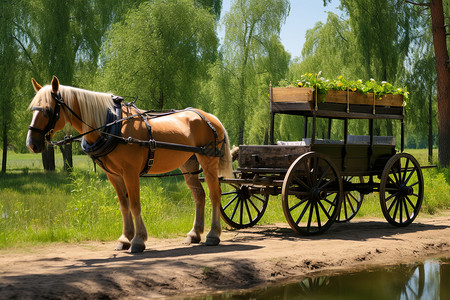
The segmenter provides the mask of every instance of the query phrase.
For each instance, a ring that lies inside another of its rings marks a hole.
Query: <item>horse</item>
[[[64,128],[66,123],[70,123],[72,127],[82,135],[85,143],[91,146],[104,136],[105,128],[98,129],[106,124],[108,115],[122,113],[119,133],[123,140],[150,141],[146,143],[117,142],[109,153],[96,158],[96,162],[103,168],[118,197],[123,223],[122,233],[118,240],[116,250],[128,250],[133,253],[142,252],[146,249],[147,231],[141,215],[139,182],[143,171],[147,174],[160,174],[169,172],[178,168],[182,171],[186,183],[190,190],[195,202],[195,215],[192,229],[188,232],[185,244],[200,243],[204,227],[205,192],[198,175],[201,167],[208,188],[212,207],[212,220],[210,230],[206,237],[205,246],[219,245],[221,232],[220,215],[220,207],[221,191],[219,177],[232,178],[232,162],[227,132],[217,117],[198,109],[188,109],[152,118],[146,118],[137,106],[123,105],[119,106],[119,111],[115,112],[114,96],[110,94],[90,91],[69,86],[60,85],[58,78],[53,76],[51,85],[40,86],[33,78],[32,83],[36,93],[29,106],[33,113],[32,119],[28,131],[26,143],[31,152],[40,153],[56,132]],[[208,153],[195,151],[201,147],[211,150],[211,146],[215,153],[221,147],[221,155],[208,155]],[[185,146],[166,149],[158,147],[159,142]]]

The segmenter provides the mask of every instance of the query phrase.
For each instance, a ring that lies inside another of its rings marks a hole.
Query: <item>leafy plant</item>
[[[314,88],[318,93],[322,101],[330,89],[331,90],[346,91],[347,89],[351,92],[360,92],[366,94],[371,93],[375,93],[375,97],[380,100],[383,96],[388,94],[399,95],[403,95],[404,99],[404,102],[407,102],[409,94],[406,87],[395,87],[391,84],[385,81],[380,84],[373,79],[365,82],[361,80],[348,80],[342,76],[339,76],[336,80],[331,80],[320,77],[321,72],[317,73],[306,73],[302,75],[295,85],[299,87],[307,87]]]

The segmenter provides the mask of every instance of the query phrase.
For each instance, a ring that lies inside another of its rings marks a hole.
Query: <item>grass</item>
[[[123,225],[116,194],[102,171],[92,172],[93,164],[86,155],[74,156],[75,169],[70,175],[62,171],[62,160],[57,153],[57,172],[47,173],[40,171],[41,167],[40,155],[10,153],[8,157],[8,166],[7,173],[0,176],[0,248],[19,247],[51,242],[75,242],[83,240],[113,240],[119,237]],[[183,236],[191,229],[194,216],[194,204],[189,190],[181,177],[141,179],[141,192],[142,214],[150,236],[164,238]],[[448,183],[450,176],[450,168],[441,170],[436,169],[424,169],[425,195],[421,214],[433,215],[450,208],[450,187]],[[271,196],[267,209],[259,224],[269,224],[279,222],[286,222],[283,214],[280,196]],[[362,208],[356,217],[382,217],[377,192],[364,197]],[[407,150],[418,159],[421,165],[427,165],[426,150]],[[206,232],[210,223],[211,210],[207,200],[206,211]]]

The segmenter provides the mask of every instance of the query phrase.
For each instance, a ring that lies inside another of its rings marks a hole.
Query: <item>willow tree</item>
[[[149,109],[182,108],[196,104],[200,82],[206,78],[209,64],[216,60],[218,40],[215,32],[216,26],[215,17],[209,11],[196,5],[190,0],[177,0],[171,1],[155,0],[141,5],[136,9],[130,10],[123,21],[114,25],[107,37],[103,53],[104,67],[100,77],[103,88],[120,95],[127,96],[138,96],[142,105]]]
[[[219,98],[217,102],[218,108],[228,119],[228,123],[234,125],[233,132],[237,132],[237,140],[240,145],[244,142],[244,132],[246,128],[246,123],[250,120],[255,120],[252,112],[256,106],[258,95],[256,88],[256,79],[258,74],[257,59],[267,54],[267,48],[274,36],[279,36],[281,27],[290,11],[290,3],[286,0],[236,0],[231,3],[230,11],[224,16],[225,34],[223,49],[223,65],[222,70],[227,73],[220,76],[227,79],[227,86],[222,86],[221,96],[227,93],[228,99]],[[273,79],[278,81],[280,78]]]
[[[7,153],[9,125],[13,122],[14,102],[13,95],[15,95],[15,69],[17,64],[15,63],[18,56],[18,46],[14,34],[15,27],[14,26],[16,9],[13,4],[8,1],[1,1],[0,4],[0,88],[0,126],[1,130],[0,135],[0,140],[2,140],[2,147],[3,151],[1,172],[6,172]]]

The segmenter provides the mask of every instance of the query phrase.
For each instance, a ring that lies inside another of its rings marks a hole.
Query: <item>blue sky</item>
[[[291,58],[298,57],[301,55],[301,51],[305,38],[306,30],[313,28],[315,24],[319,21],[325,22],[327,17],[327,12],[330,11],[340,14],[340,11],[336,8],[340,5],[340,0],[332,0],[332,2],[325,7],[323,5],[323,0],[291,0],[291,8],[290,13],[283,27],[280,35],[281,41],[287,51],[291,54]],[[230,10],[230,2],[233,0],[223,0],[222,15]],[[219,35],[222,39],[223,34],[223,29],[219,31]]]

